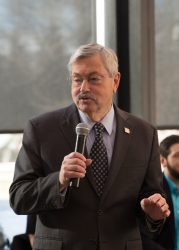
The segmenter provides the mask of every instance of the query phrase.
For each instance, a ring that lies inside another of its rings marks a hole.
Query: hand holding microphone
[[[75,151],[64,157],[61,168],[59,178],[61,185],[65,187],[70,183],[71,188],[72,187],[79,187],[80,179],[84,177],[86,173],[86,166],[90,165],[92,160],[88,159],[87,159],[83,156],[85,148],[86,142],[87,137],[89,132],[89,128],[87,124],[83,123],[79,123],[76,127],[76,134],[77,134],[76,138]]]
[[[78,152],[84,155],[84,151],[86,143],[86,140],[89,132],[89,128],[87,124],[83,123],[79,123],[76,127],[76,132],[77,136],[76,139],[75,152]],[[77,179],[72,179],[70,183],[70,186],[73,187],[79,187],[80,179],[81,178],[75,178]]]

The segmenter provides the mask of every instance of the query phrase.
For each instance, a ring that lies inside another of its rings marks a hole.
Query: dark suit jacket
[[[175,231],[174,212],[173,205],[169,187],[165,177],[163,177],[164,185],[164,189],[166,194],[167,200],[167,204],[168,202],[171,211],[171,215],[167,219],[163,227],[161,232],[154,238],[151,238],[150,236],[144,227],[141,228],[141,232],[143,245],[143,249],[146,250],[174,250],[175,238]]]
[[[115,107],[117,127],[113,154],[108,177],[101,200],[97,195],[90,167],[87,168],[87,173],[85,178],[81,179],[79,189],[69,188],[67,192],[65,202],[63,202],[59,187],[59,170],[64,156],[74,151],[76,138],[75,129],[76,125],[80,122],[79,115],[74,104],[69,107],[46,114],[40,116],[31,120],[24,131],[23,144],[17,159],[15,173],[13,182],[10,188],[10,203],[12,207],[17,214],[27,214],[34,213],[38,214],[36,227],[34,249],[62,250],[95,250],[98,243],[100,246],[100,250],[142,250],[141,239],[137,220],[137,216],[143,215],[141,212],[139,203],[142,197],[147,197],[152,194],[158,192],[162,193],[161,184],[162,179],[158,149],[158,143],[156,130],[149,124]]]
[[[35,214],[31,214],[27,216],[27,221],[26,230],[26,234],[34,234],[35,233],[36,221],[36,215]]]

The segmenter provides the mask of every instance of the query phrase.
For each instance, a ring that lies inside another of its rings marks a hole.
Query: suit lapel
[[[63,118],[59,121],[59,125],[60,129],[62,132],[71,149],[71,152],[75,150],[76,134],[75,130],[77,125],[80,121],[79,115],[77,110],[75,106],[76,105],[72,105],[68,107],[64,110]]]
[[[102,201],[111,188],[111,186],[116,178],[121,167],[127,155],[128,147],[129,147],[133,131],[131,125],[126,122],[128,121],[124,118],[126,117],[122,117],[119,111],[116,111],[116,119],[117,123],[116,130],[116,135],[115,137],[114,148],[111,163],[111,165],[109,171],[109,176],[103,192],[102,199]]]

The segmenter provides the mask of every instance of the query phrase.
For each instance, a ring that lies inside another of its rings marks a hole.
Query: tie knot
[[[96,123],[94,126],[96,136],[102,136],[105,128],[102,123]]]

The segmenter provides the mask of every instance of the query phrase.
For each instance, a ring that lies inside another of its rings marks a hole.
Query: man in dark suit
[[[120,74],[118,70],[118,60],[113,50],[97,44],[87,44],[79,47],[71,57],[68,65],[71,79],[71,91],[74,104],[65,108],[39,116],[29,121],[24,131],[23,144],[17,159],[13,182],[10,188],[10,203],[16,214],[28,214],[33,213],[37,214],[34,249],[65,250],[141,250],[142,246],[138,223],[141,219],[151,232],[158,232],[162,226],[164,218],[169,216],[170,212],[165,199],[162,195],[161,181],[162,177],[159,158],[157,132],[153,126],[121,110],[114,105],[112,99],[118,88],[120,80]],[[84,123],[88,125],[90,131],[86,142],[86,147],[84,155],[78,152],[74,152],[76,136],[75,129],[78,123]],[[71,179],[80,178],[80,186],[76,188],[70,186]],[[97,157],[98,152],[102,155]]]
[[[179,250],[179,192],[179,135],[170,135],[160,142],[160,158],[163,169],[163,178],[164,188],[166,195],[167,202],[170,208],[171,213],[169,217],[166,221],[159,235],[158,233],[155,238],[150,238],[145,228],[142,228],[142,238],[143,246],[144,250]]]

